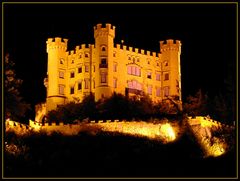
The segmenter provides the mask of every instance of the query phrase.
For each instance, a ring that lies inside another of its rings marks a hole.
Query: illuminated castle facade
[[[85,95],[93,93],[96,101],[97,100],[111,96],[114,92],[129,96],[134,95],[140,96],[147,93],[153,101],[157,102],[169,97],[174,97],[181,101],[181,77],[180,64],[181,42],[172,40],[160,41],[160,50],[158,53],[130,47],[118,44],[114,45],[115,27],[110,24],[103,25],[97,24],[94,28],[94,32],[95,44],[76,46],[75,50],[67,52],[68,40],[59,38],[49,38],[47,42],[48,64],[47,77],[43,80],[47,90],[46,107],[46,112],[56,109],[57,105],[61,105],[73,101],[77,100],[81,102]]]

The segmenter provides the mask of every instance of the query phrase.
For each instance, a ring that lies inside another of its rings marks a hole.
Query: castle
[[[115,32],[115,27],[110,24],[103,25],[98,23],[94,28],[94,34],[95,44],[76,46],[75,50],[67,51],[68,40],[57,37],[54,39],[49,37],[46,43],[47,45],[48,63],[47,78],[43,79],[47,90],[46,107],[46,112],[56,109],[57,105],[61,105],[76,100],[80,101],[87,95],[91,93],[95,96],[95,100],[97,100],[111,96],[113,92],[119,93],[130,96],[147,94],[155,102],[161,101],[168,97],[173,97],[181,101],[181,75],[180,64],[181,42],[177,40],[175,41],[171,39],[165,41],[160,41],[160,49],[159,53],[147,51],[141,49],[130,47],[120,44],[114,44]]]

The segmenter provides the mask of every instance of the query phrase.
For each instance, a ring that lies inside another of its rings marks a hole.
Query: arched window
[[[106,51],[106,47],[103,46],[101,49],[101,51]]]

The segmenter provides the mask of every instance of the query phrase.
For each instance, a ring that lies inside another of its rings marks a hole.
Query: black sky
[[[181,57],[182,71],[182,86],[183,98],[185,99],[187,95],[195,93],[200,88],[212,95],[216,94],[224,88],[224,81],[229,73],[236,78],[236,4],[161,4],[156,4],[4,4],[4,53],[8,52],[12,58],[16,63],[17,76],[23,79],[22,95],[29,103],[34,104],[44,101],[46,95],[43,80],[46,75],[47,67],[46,40],[50,37],[60,36],[69,39],[69,50],[73,49],[76,45],[94,43],[93,28],[97,23],[110,23],[116,26],[116,34],[115,43],[120,43],[121,39],[124,39],[126,45],[147,50],[159,52],[159,41],[171,38],[182,40],[182,53]],[[227,69],[230,65],[233,69]]]

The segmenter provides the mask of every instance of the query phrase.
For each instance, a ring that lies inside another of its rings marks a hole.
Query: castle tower
[[[166,44],[164,41],[160,41],[160,51],[162,55],[162,80],[163,95],[174,97],[176,96],[178,100],[182,101],[181,100],[181,68],[180,62],[181,46],[181,42],[177,39],[175,43],[173,39],[166,40]]]
[[[111,24],[106,24],[105,28],[104,26],[103,28],[102,24],[97,24],[94,28],[95,47],[96,53],[96,66],[97,66],[95,74],[96,75],[96,79],[95,100],[98,100],[102,98],[111,96],[111,95],[113,91],[113,51],[114,45],[115,29],[114,25],[112,28]]]
[[[47,91],[46,110],[47,112],[51,110],[56,109],[57,105],[61,105],[65,103],[66,87],[66,76],[67,62],[66,57],[67,43],[68,39],[62,39],[58,37],[54,38],[56,39],[50,38],[46,41],[47,47],[48,58],[47,77],[44,81]]]

